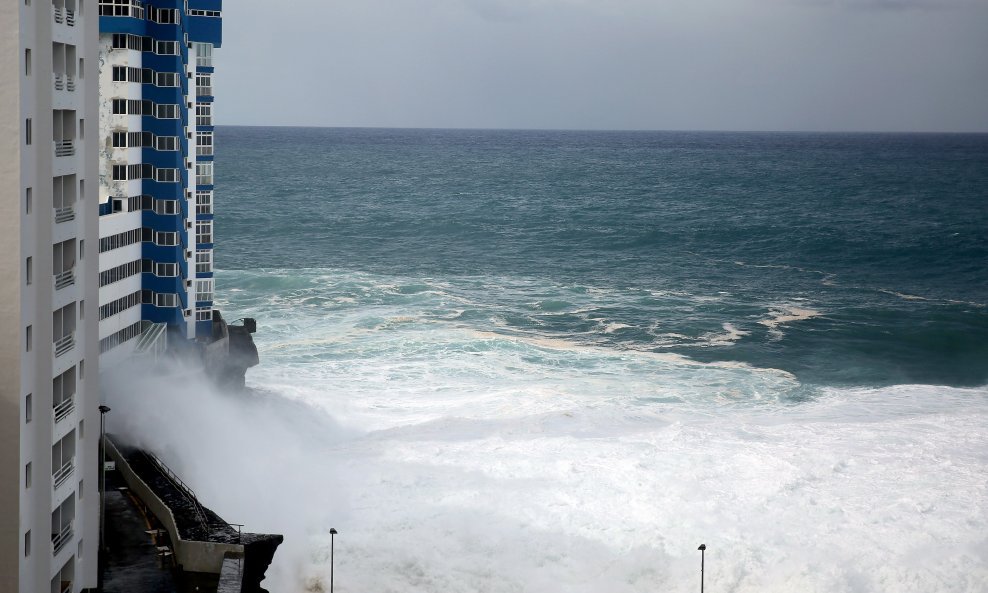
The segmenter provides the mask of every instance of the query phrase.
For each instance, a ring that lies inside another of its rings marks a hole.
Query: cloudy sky
[[[592,129],[988,131],[988,0],[282,0],[225,0],[225,45],[217,54],[218,122],[226,124],[263,125]]]

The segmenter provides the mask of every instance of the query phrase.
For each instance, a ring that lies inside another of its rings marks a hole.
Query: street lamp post
[[[331,540],[331,586],[330,593],[333,593],[334,585],[334,562],[335,564],[334,556],[335,540],[335,536],[339,532],[334,528],[330,528]]]
[[[706,548],[706,544],[701,544],[698,548],[699,551],[701,551],[701,593],[703,593],[704,587],[704,557]]]
[[[100,516],[99,549],[98,553],[99,563],[99,588],[102,592],[103,580],[103,570],[105,566],[105,543],[104,536],[105,514],[105,448],[106,442],[105,419],[105,414],[111,410],[108,406],[104,405],[99,406],[101,429],[101,435],[99,451],[100,475]]]

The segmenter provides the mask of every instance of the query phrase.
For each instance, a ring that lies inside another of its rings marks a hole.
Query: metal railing
[[[56,357],[60,356],[71,350],[74,346],[74,334],[69,334],[60,338],[54,342],[54,352]]]
[[[156,355],[163,354],[167,346],[167,339],[165,331],[168,326],[164,323],[155,323],[147,326],[141,333],[134,350],[135,354],[149,353]]]
[[[65,14],[65,24],[68,26],[75,26],[75,15],[76,15],[75,11],[66,9]]]
[[[71,538],[73,534],[73,525],[71,521],[62,527],[60,532],[52,534],[53,553],[57,554]]]
[[[193,490],[186,484],[166,465],[152,453],[146,452],[142,452],[149,461],[156,465],[162,475],[171,482],[189,503],[202,531],[203,537],[208,537],[210,533],[209,527],[203,507],[199,502]]]
[[[55,208],[55,214],[54,218],[56,223],[60,223],[70,221],[75,219],[75,213],[73,207],[64,207],[60,208]]]
[[[54,280],[55,290],[59,290],[75,283],[74,272],[73,270],[68,270],[54,275]]]
[[[73,581],[61,581],[61,587],[58,593],[70,593],[72,589],[73,585]]]
[[[54,90],[61,91],[65,89],[65,78],[63,74],[54,73],[53,77],[54,81],[53,80]]]
[[[76,88],[75,78],[70,75],[66,75],[66,89],[71,92],[74,92]]]
[[[64,8],[58,7],[53,6],[53,10],[54,22],[62,25],[65,21],[65,13]]]
[[[73,156],[75,153],[73,140],[62,140],[60,141],[54,141],[54,151],[56,157]]]
[[[75,406],[74,395],[67,398],[57,405],[53,407],[54,422],[57,424],[59,422],[74,411]]]
[[[74,463],[70,460],[65,463],[59,470],[53,473],[53,488],[56,488],[66,481],[66,480],[74,471]]]

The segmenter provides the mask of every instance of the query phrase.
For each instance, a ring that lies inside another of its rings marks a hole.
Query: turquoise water
[[[338,527],[336,588],[341,591],[693,591],[697,544],[708,544],[708,588],[720,591],[981,592],[988,584],[988,136],[629,133],[246,128],[217,130],[216,249],[218,301],[228,315],[257,317],[262,364],[247,374],[252,397],[226,412],[239,447],[261,447],[241,473],[222,455],[194,486],[221,515],[289,536],[272,570],[273,591],[327,591],[329,526]]]
[[[228,128],[219,132],[225,155],[218,163],[218,266],[224,270],[317,268],[419,278],[421,292],[437,281],[470,304],[459,315],[461,321],[496,318],[503,333],[533,334],[612,348],[678,353],[704,361],[731,360],[792,372],[804,382],[826,385],[884,385],[914,382],[976,387],[988,381],[988,136],[510,132]],[[813,311],[810,319],[774,324],[789,307]]]

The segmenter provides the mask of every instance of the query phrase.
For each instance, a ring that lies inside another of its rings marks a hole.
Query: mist
[[[697,544],[707,543],[707,586],[712,590],[743,592],[823,591],[874,592],[974,591],[986,577],[987,541],[970,522],[985,461],[985,391],[914,386],[822,393],[817,401],[787,408],[757,403],[763,396],[794,388],[791,375],[734,364],[702,364],[686,359],[453,332],[400,337],[387,330],[336,333],[322,363],[310,358],[326,344],[325,329],[338,322],[314,320],[307,330],[274,330],[283,337],[262,347],[262,365],[250,371],[247,393],[225,393],[194,373],[155,378],[146,372],[108,382],[108,431],[157,454],[193,487],[202,502],[228,521],[245,524],[245,530],[285,535],[263,586],[276,593],[328,592],[330,527],[335,527],[335,588],[342,593],[364,591],[415,593],[554,591],[629,593],[694,591],[698,575]],[[485,357],[475,356],[478,343],[495,344]],[[639,405],[659,393],[668,405]],[[539,374],[548,356],[557,371]],[[634,368],[640,379],[629,384],[625,368]]]

